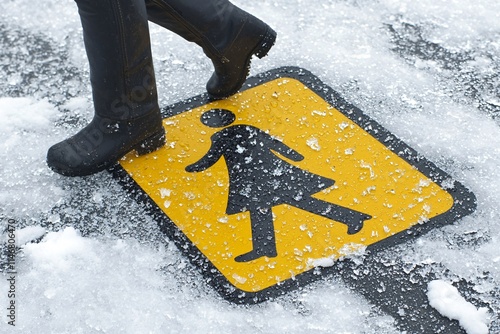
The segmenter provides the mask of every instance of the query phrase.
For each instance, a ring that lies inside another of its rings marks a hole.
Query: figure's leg
[[[235,262],[248,262],[264,256],[271,257],[276,257],[277,255],[275,234],[273,220],[272,211],[270,207],[262,210],[255,210],[250,213],[252,236],[252,244],[253,248],[250,252],[240,255],[235,258]]]
[[[273,45],[276,38],[276,32],[263,22],[250,14],[235,6],[227,0],[146,0],[148,16],[150,20],[176,33],[189,41],[194,42],[200,46],[213,63],[215,71],[207,84],[207,91],[213,98],[224,98],[237,92],[243,84],[249,71],[251,57],[255,55],[260,58],[264,57]]]
[[[330,203],[312,197],[308,197],[300,201],[294,201],[289,203],[289,204],[301,209],[342,223],[348,226],[347,234],[354,234],[359,232],[363,227],[364,221],[372,218],[370,215]]]
[[[48,165],[55,171],[66,176],[78,176],[91,174],[108,168],[129,151],[134,149],[140,154],[148,153],[162,146],[165,141],[165,136],[158,104],[154,72],[150,46],[147,14],[144,0],[76,0],[83,29],[84,41],[90,68],[90,75],[95,113],[92,122],[74,136],[50,148],[47,155]]]

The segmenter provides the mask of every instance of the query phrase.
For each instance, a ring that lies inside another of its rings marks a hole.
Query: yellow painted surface
[[[399,157],[297,80],[288,78],[279,78],[248,90],[222,101],[216,101],[164,120],[168,145],[153,153],[139,158],[132,152],[120,162],[123,167],[168,216],[230,282],[243,291],[259,291],[300,274],[312,268],[316,259],[330,258],[335,259],[360,247],[368,246],[445,212],[453,206],[453,199],[446,191]],[[297,162],[281,158],[302,169],[335,180],[335,185],[312,196],[319,199],[371,215],[372,219],[366,221],[363,229],[358,234],[348,235],[345,225],[287,205],[277,205],[273,210],[278,256],[241,263],[235,262],[234,257],[252,250],[249,212],[230,215],[225,214],[229,183],[227,167],[223,158],[203,172],[191,173],[185,171],[185,167],[199,160],[210,148],[212,134],[221,129],[207,127],[199,121],[203,112],[215,108],[229,109],[237,115],[236,124],[252,125],[275,137],[304,156],[303,161]]]

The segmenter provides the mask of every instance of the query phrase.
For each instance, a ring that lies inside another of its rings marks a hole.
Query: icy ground
[[[125,194],[107,172],[84,178],[65,178],[48,171],[44,161],[47,147],[75,132],[91,118],[92,109],[87,70],[76,6],[73,1],[1,0],[0,9],[0,215],[4,230],[8,219],[17,221],[18,243],[49,232],[42,242],[27,244],[16,257],[16,327],[7,324],[8,274],[0,279],[0,333],[344,333],[400,333],[393,318],[377,310],[363,296],[348,288],[341,279],[331,277],[269,302],[251,306],[235,306],[220,299],[170,241],[165,239],[143,209]],[[381,256],[401,259],[409,272],[436,262],[445,268],[429,289],[429,298],[442,314],[457,319],[468,333],[500,333],[500,76],[500,2],[496,0],[287,0],[237,1],[239,5],[265,20],[278,31],[279,39],[267,58],[253,62],[252,74],[286,65],[301,66],[313,72],[336,91],[474,192],[478,201],[477,213],[396,248],[384,251]],[[161,104],[167,105],[201,93],[212,67],[199,48],[152,24],[152,38]],[[461,295],[452,285],[465,285],[474,293]]]

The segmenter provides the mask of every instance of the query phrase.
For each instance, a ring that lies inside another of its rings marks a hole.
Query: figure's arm
[[[188,172],[199,172],[208,169],[218,161],[222,155],[222,150],[217,146],[212,139],[212,144],[209,150],[201,159],[196,162],[188,166],[184,169]]]
[[[288,158],[294,161],[300,161],[304,159],[304,158],[300,153],[289,147],[285,144],[282,142],[274,138],[272,138],[272,143],[270,148],[275,151]]]

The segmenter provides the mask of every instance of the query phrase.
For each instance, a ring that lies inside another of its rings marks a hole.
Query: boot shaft
[[[144,0],[76,0],[83,29],[84,42],[90,67],[90,75],[95,111],[99,116],[117,120],[124,120],[139,117],[157,108],[157,95],[151,49],[147,14]]]
[[[206,86],[208,94],[213,98],[218,99],[227,97],[237,92],[242,86],[249,72],[252,55],[262,58],[266,55],[276,39],[276,32],[263,22],[254,16],[235,6],[227,0],[146,0],[147,15],[150,20],[174,32],[188,40],[199,45],[214,65],[214,72],[208,81]]]
[[[146,7],[149,20],[179,35],[188,41],[196,43],[200,46],[210,59],[222,59],[224,52],[236,38],[244,23],[248,20],[251,15],[226,0],[204,0],[200,1],[196,0],[146,0]]]

